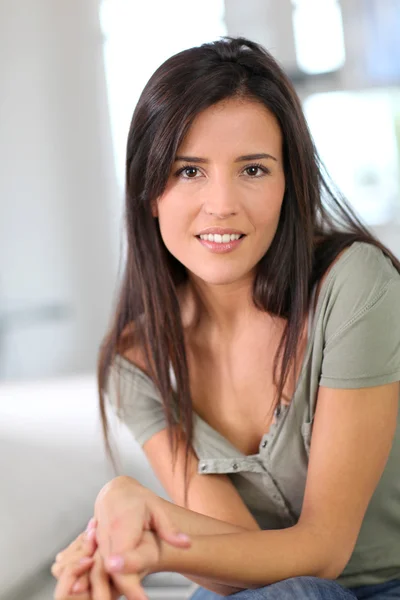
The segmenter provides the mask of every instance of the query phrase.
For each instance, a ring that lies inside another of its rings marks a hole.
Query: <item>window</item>
[[[399,97],[397,90],[378,89],[370,91],[322,93],[310,96],[304,103],[304,110],[318,151],[333,180],[345,195],[355,210],[368,225],[379,225],[387,223],[399,217],[400,179],[399,166],[400,158],[396,132],[396,109],[398,105]]]
[[[107,84],[117,172],[119,180],[123,186],[127,134],[134,109],[143,88],[156,68],[170,56],[186,48],[216,39],[227,34],[224,19],[224,0],[202,0],[201,6],[192,6],[183,0],[174,0],[174,2],[161,2],[157,0],[148,0],[144,2],[134,2],[130,0],[103,0],[101,7],[100,20],[105,39],[104,50]]]
[[[345,50],[341,10],[337,0],[292,0],[293,8],[293,22],[295,46],[298,65],[301,70],[309,74],[316,74],[334,71],[342,67],[345,61]]]

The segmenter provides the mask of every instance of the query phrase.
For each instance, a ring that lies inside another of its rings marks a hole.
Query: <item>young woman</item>
[[[229,37],[178,53],[161,65],[146,85],[134,113],[127,146],[126,206],[127,257],[113,322],[100,350],[99,383],[104,430],[107,438],[106,401],[110,400],[139,443],[172,501],[168,503],[130,477],[118,477],[102,489],[95,504],[95,526],[59,556],[52,570],[59,579],[56,597],[109,598],[123,592],[128,599],[146,598],[139,582],[150,572],[177,571],[201,585],[192,598],[206,600],[227,596],[244,600],[400,598],[400,432],[398,417],[400,366],[400,263],[370,234],[326,181],[293,86],[269,53],[248,39]]]

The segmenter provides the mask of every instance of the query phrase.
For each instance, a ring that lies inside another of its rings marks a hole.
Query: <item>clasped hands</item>
[[[163,551],[164,543],[183,549],[191,547],[190,539],[184,534],[180,533],[158,501],[158,497],[130,477],[118,477],[103,487],[96,500],[94,516],[90,521],[86,530],[63,551],[58,554],[52,568],[52,573],[58,580],[54,596],[54,600],[115,600],[123,595],[129,600],[148,600],[141,584],[143,578],[149,574],[163,570]]]

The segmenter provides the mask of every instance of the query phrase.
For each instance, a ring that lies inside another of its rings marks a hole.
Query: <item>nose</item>
[[[238,210],[238,202],[237,193],[233,188],[232,184],[220,181],[214,183],[208,187],[203,207],[206,214],[214,216],[221,219],[237,214]]]

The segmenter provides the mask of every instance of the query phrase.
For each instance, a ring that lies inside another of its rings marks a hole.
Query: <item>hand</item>
[[[95,554],[92,558],[86,558],[80,561],[71,563],[65,566],[59,578],[55,591],[54,600],[117,600],[121,594],[112,586],[108,575],[105,571],[102,559],[97,550]],[[83,592],[75,592],[76,582],[81,580],[85,577],[90,579],[90,587]]]
[[[72,591],[72,589],[77,580],[85,576],[87,576],[93,564],[94,560],[93,558],[86,558],[83,563],[75,562],[65,566],[59,578],[54,595],[54,600],[92,600],[91,594],[89,591],[78,596]]]
[[[97,523],[97,541],[101,553],[104,557],[134,549],[139,542],[143,531],[151,530],[155,532],[159,538],[172,545],[179,548],[188,548],[191,544],[190,539],[187,535],[180,533],[177,527],[173,524],[160,503],[158,496],[131,478],[123,476],[116,478],[104,486],[97,497],[95,505],[95,515]]]
[[[58,593],[65,594],[67,589],[69,595],[77,599],[89,597],[102,598],[118,598],[120,595],[111,584],[108,574],[105,572],[103,563],[100,555],[96,550],[97,546],[96,535],[96,523],[95,519],[91,519],[85,532],[81,534],[63,551],[57,554],[56,561],[52,566],[51,571],[54,577],[60,581],[60,585]],[[78,565],[91,567],[84,570],[73,582],[73,573],[80,569]]]
[[[161,552],[161,543],[155,532],[147,531],[143,533],[141,540],[135,549],[122,555],[111,555],[105,561],[104,567],[111,577],[117,589],[125,596],[127,600],[147,600],[147,596],[145,595],[140,583],[143,578],[150,573],[155,572],[157,566],[160,562]]]
[[[93,558],[97,545],[95,528],[96,524],[95,519],[91,519],[88,524],[86,531],[78,536],[65,550],[57,554],[56,559],[51,568],[51,572],[56,579],[60,578],[65,568],[74,564],[78,564],[86,558]],[[74,583],[74,592],[86,592],[89,588],[89,573],[85,571]]]
[[[118,477],[103,488],[97,498],[95,505],[95,514],[97,522],[96,536],[100,553],[104,559],[107,571],[111,566],[108,559],[112,556],[134,556],[142,561],[141,566],[137,564],[129,573],[125,572],[124,576],[113,574],[112,579],[118,590],[129,598],[147,598],[139,583],[143,577],[151,572],[157,572],[160,554],[159,545],[160,540],[179,548],[185,549],[190,547],[191,543],[188,537],[178,532],[178,528],[172,523],[162,507],[157,495],[146,489],[133,479],[128,477]],[[130,554],[136,550],[139,554]]]

